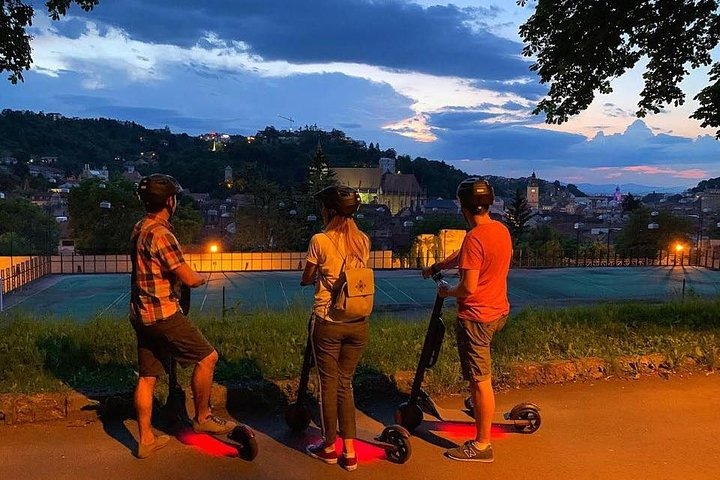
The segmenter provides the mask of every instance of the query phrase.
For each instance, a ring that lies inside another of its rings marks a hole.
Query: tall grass
[[[611,361],[620,356],[662,353],[674,363],[691,356],[699,363],[714,367],[720,346],[720,300],[694,300],[653,304],[634,303],[555,309],[528,309],[512,316],[493,344],[494,375],[501,376],[512,362],[537,361],[595,356]],[[20,312],[11,312],[0,319],[0,392],[38,392],[71,389],[130,388],[136,381],[136,345],[133,331],[126,318],[102,318],[86,323],[77,323],[69,320],[43,318]],[[298,377],[306,342],[308,311],[297,306],[284,311],[258,311],[250,313],[233,313],[224,319],[208,316],[194,319],[210,342],[217,348],[221,358],[216,371],[216,381],[230,382],[246,379],[284,379]],[[374,316],[371,321],[371,337],[358,371],[390,375],[399,370],[412,370],[416,367],[428,320],[413,322],[386,315]],[[464,386],[459,374],[454,327],[454,313],[446,308],[447,334],[439,361],[427,379],[427,387],[435,391],[456,391]]]

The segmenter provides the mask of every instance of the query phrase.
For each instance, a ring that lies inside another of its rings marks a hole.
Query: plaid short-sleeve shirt
[[[169,223],[152,215],[147,215],[135,225],[131,240],[135,252],[136,272],[132,281],[130,311],[131,315],[144,324],[149,325],[170,317],[180,309],[178,294],[174,291],[173,286],[177,282],[174,271],[185,262],[182,251]]]

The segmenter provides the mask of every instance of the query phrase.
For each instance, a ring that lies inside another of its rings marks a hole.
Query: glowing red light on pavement
[[[183,444],[190,445],[209,455],[217,457],[233,457],[238,455],[237,449],[225,444],[209,435],[205,434],[201,434],[190,431],[180,433],[177,437]]]
[[[435,430],[445,433],[446,436],[454,440],[466,440],[475,437],[476,429],[474,424],[457,422],[435,422]],[[507,429],[502,425],[496,425],[494,424],[491,429],[491,438],[496,439],[504,438],[507,434]]]
[[[385,451],[381,448],[362,441],[363,440],[355,439],[355,449],[358,461],[360,463],[366,464],[375,462],[386,457]],[[343,440],[339,437],[338,437],[335,444],[335,449],[338,455],[341,456],[343,449]],[[322,439],[318,436],[313,436],[311,440],[307,444],[315,444]]]

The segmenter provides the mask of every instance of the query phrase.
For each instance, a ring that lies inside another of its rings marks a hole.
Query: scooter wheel
[[[258,446],[255,437],[254,431],[249,427],[243,424],[241,424],[234,428],[232,432],[227,436],[233,441],[239,444],[242,447],[238,451],[240,457],[248,461],[252,461],[257,457],[258,451]]]
[[[410,431],[414,431],[422,422],[423,418],[423,413],[420,407],[416,404],[412,404],[405,402],[399,406],[394,415],[395,422]]]
[[[514,421],[519,420],[523,422],[516,422],[515,425],[516,430],[522,433],[530,434],[533,433],[539,429],[541,425],[541,416],[538,409],[530,407],[526,407],[510,413],[514,413],[510,419]]]
[[[297,432],[305,430],[309,425],[311,420],[311,416],[306,406],[295,402],[289,404],[285,412],[285,419],[286,423],[291,430]]]
[[[412,454],[412,449],[410,439],[410,434],[406,429],[399,425],[393,425],[385,428],[379,438],[381,441],[392,444],[396,448],[386,450],[386,456],[392,463],[402,464],[406,463],[410,458]]]

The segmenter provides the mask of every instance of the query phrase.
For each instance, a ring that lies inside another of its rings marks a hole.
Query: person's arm
[[[428,278],[432,275],[443,270],[454,268],[458,267],[460,250],[457,250],[443,260],[439,261],[428,267],[424,267],[422,270],[422,274],[424,278]]]
[[[173,272],[180,281],[187,286],[191,288],[196,288],[204,285],[207,281],[206,277],[194,271],[187,263],[183,262]]]
[[[309,261],[306,261],[305,267],[303,271],[302,277],[300,283],[301,286],[305,286],[314,284],[316,280],[317,269],[317,265]]]
[[[472,295],[475,291],[477,287],[480,271],[472,269],[474,270],[462,270],[461,281],[453,287],[447,288],[439,287],[438,292],[442,298],[450,296],[458,298],[463,298]]]

